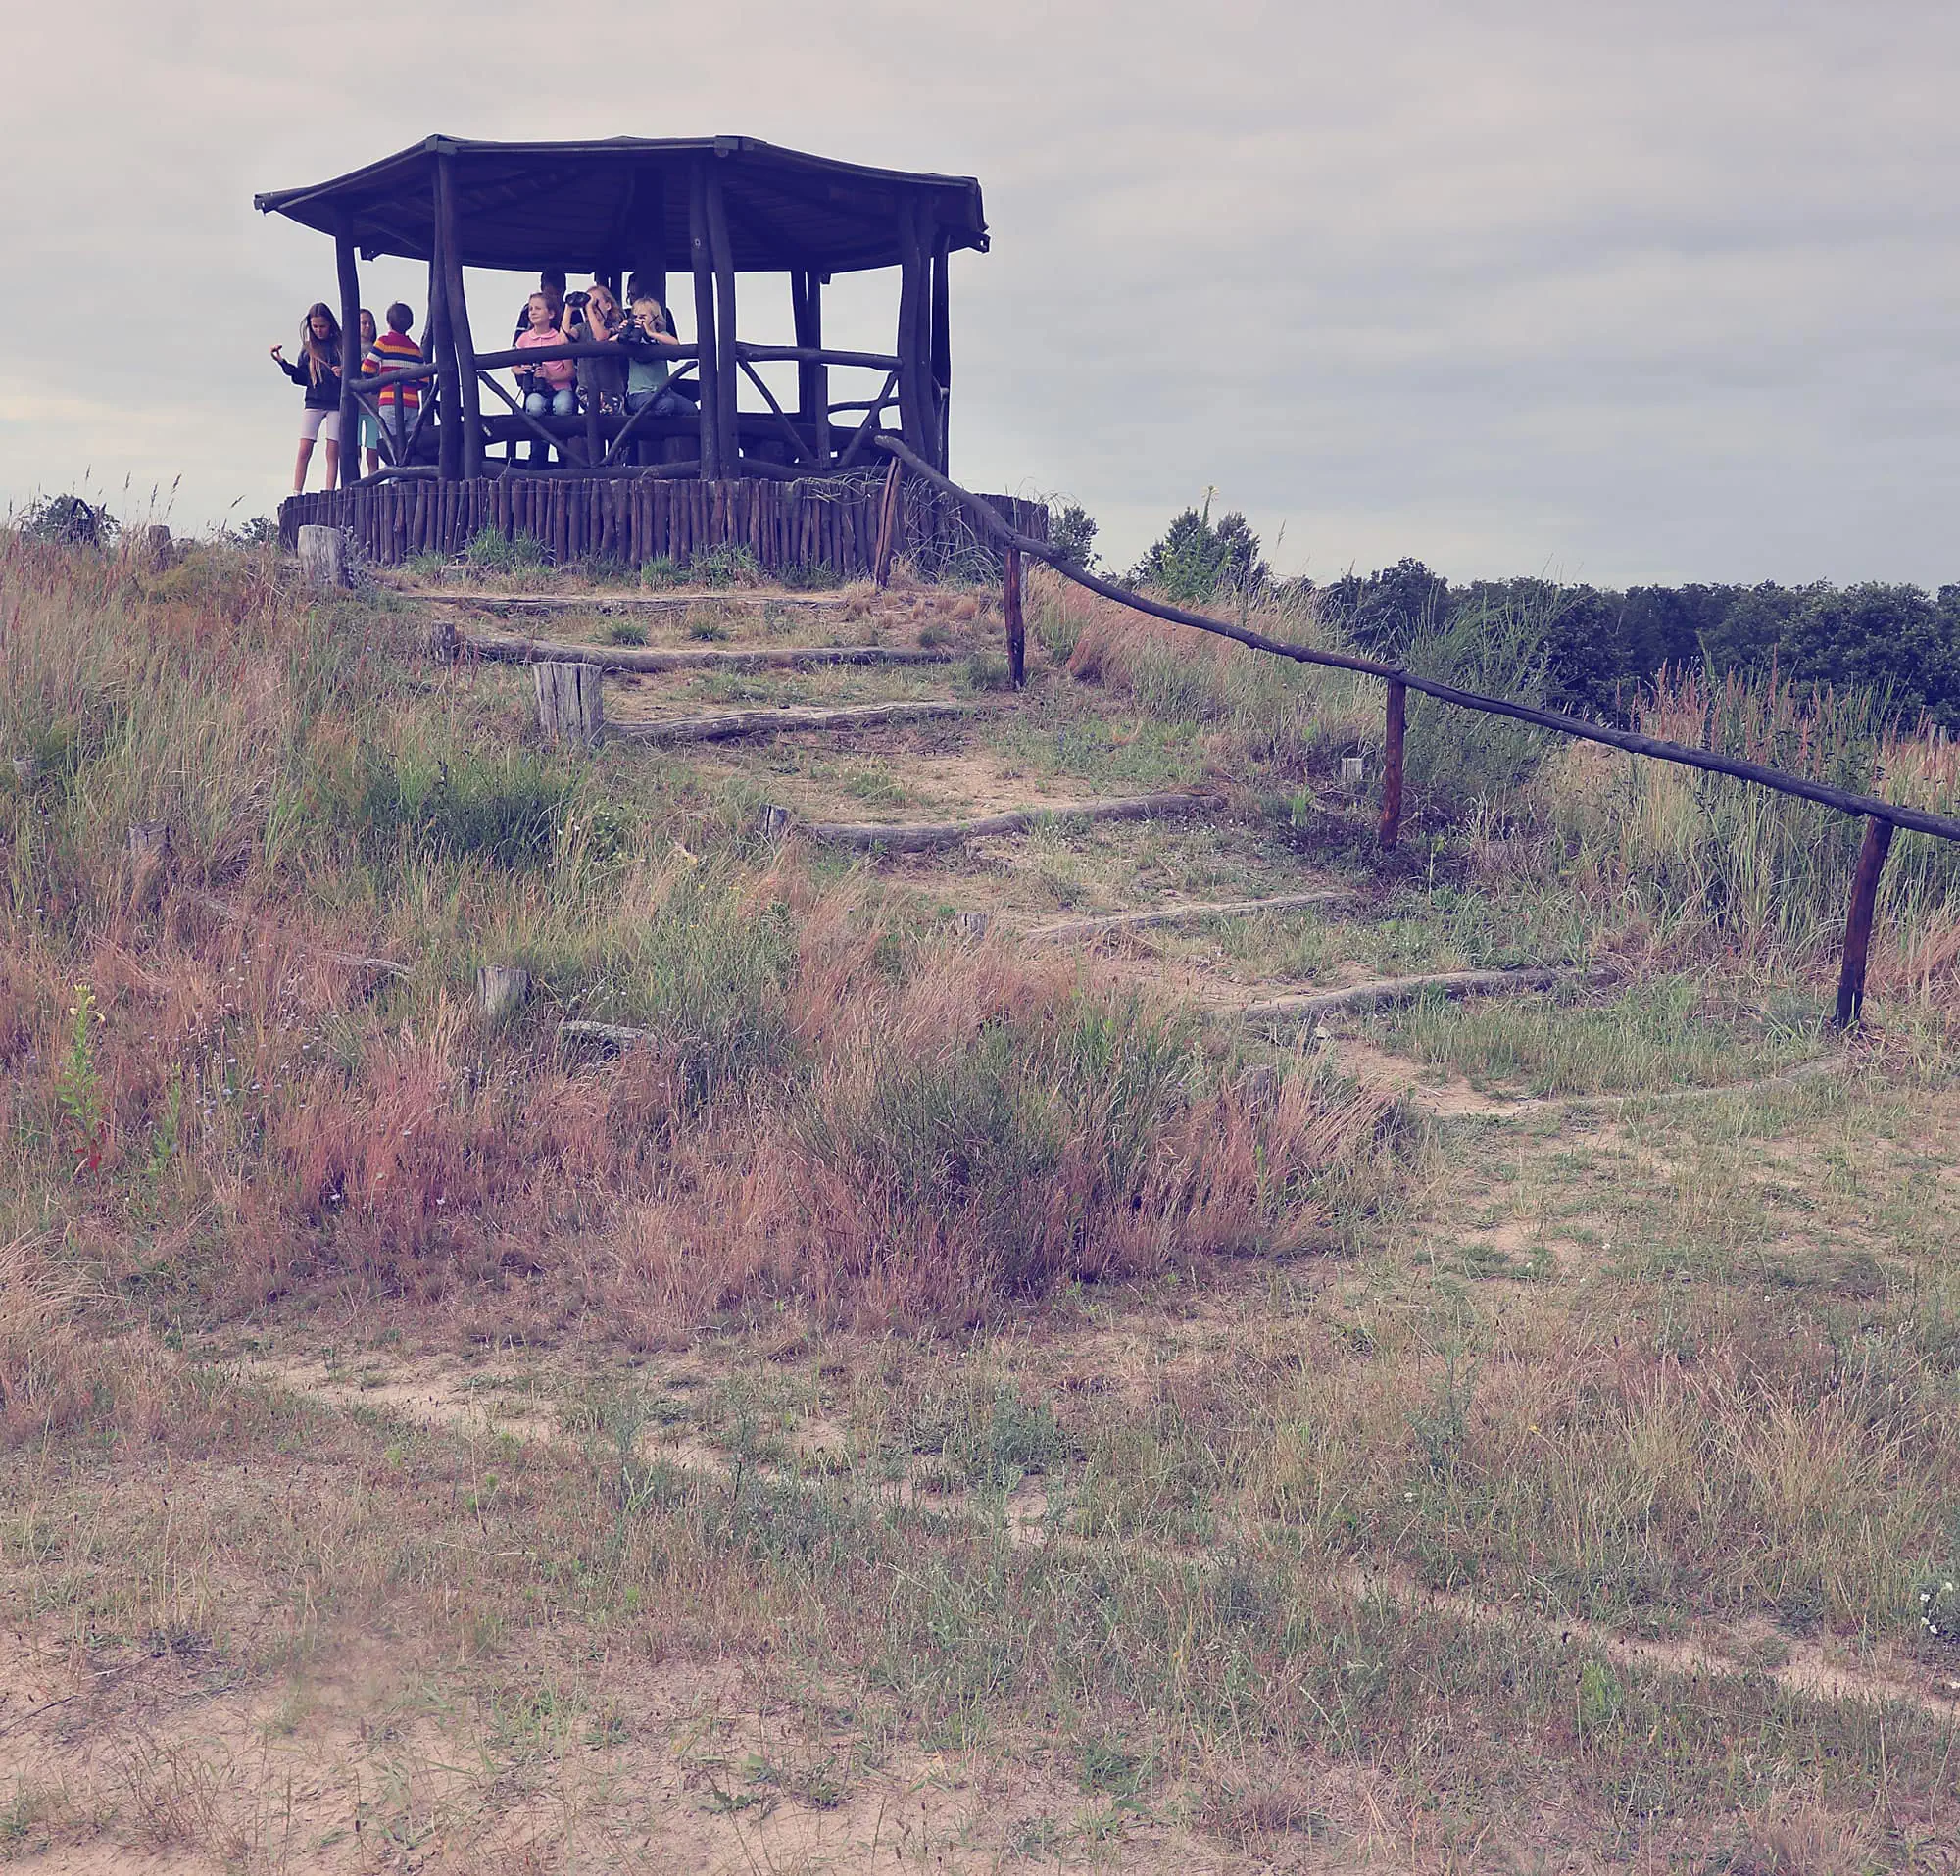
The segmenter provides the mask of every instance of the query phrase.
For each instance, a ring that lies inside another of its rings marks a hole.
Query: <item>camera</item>
[[[564,297],[564,304],[575,309],[582,309],[589,303],[590,295],[588,291],[582,290],[575,290],[566,293]]]

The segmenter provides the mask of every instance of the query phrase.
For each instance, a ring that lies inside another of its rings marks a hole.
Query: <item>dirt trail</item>
[[[1767,1631],[1712,1631],[1669,1641],[1631,1637],[1592,1621],[1555,1619],[1520,1605],[1484,1602],[1461,1593],[1429,1590],[1400,1572],[1361,1564],[1340,1574],[1337,1581],[1354,1596],[1383,1595],[1405,1606],[1438,1608],[1468,1623],[1528,1626],[1542,1636],[1600,1651],[1618,1664],[1697,1678],[1721,1678],[1762,1673],[1792,1694],[1826,1702],[1846,1701],[1911,1705],[1946,1724],[1960,1723],[1960,1677],[1915,1678],[1903,1663],[1870,1667],[1842,1659],[1825,1643],[1775,1635],[1785,1658],[1772,1666],[1762,1656]],[[541,1442],[571,1453],[585,1448],[543,1415],[507,1412],[497,1403],[497,1390],[522,1378],[464,1373],[434,1364],[409,1377],[368,1385],[332,1380],[321,1362],[304,1361],[243,1363],[245,1373],[336,1407],[381,1407],[426,1427]],[[1017,1548],[1091,1547],[1067,1528],[1067,1504],[1039,1480],[1025,1480],[1002,1501],[964,1490],[920,1489],[909,1479],[854,1479],[855,1489],[953,1517],[993,1524],[1001,1516],[1008,1542]],[[734,1480],[737,1468],[726,1455],[702,1440],[662,1437],[657,1430],[635,1442],[639,1457],[722,1483]],[[1219,1554],[1126,1540],[1123,1550],[1160,1560],[1210,1568]],[[751,1469],[776,1486],[814,1492],[825,1480],[764,1463]]]

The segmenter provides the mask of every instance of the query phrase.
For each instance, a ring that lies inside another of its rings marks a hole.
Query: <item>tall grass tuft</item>
[[[1833,950],[1839,942],[1863,823],[1820,805],[1722,777],[1581,745],[1567,745],[1546,764],[1542,780],[1543,807],[1584,874],[1687,913],[1720,944],[1803,961]],[[1928,727],[1901,725],[1873,691],[1802,688],[1786,678],[1712,677],[1691,671],[1664,671],[1633,708],[1642,732],[1760,762],[1821,782],[1950,814],[1960,810],[1960,768],[1952,741]],[[1882,888],[1880,927],[1889,972],[1913,959],[1922,983],[1952,961],[1960,915],[1960,845],[1907,832],[1895,838]]]

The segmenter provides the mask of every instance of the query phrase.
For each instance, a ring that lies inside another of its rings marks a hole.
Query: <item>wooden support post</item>
[[[1892,822],[1872,815],[1867,821],[1852,887],[1834,1021],[1838,1030],[1850,1028],[1860,1021],[1877,891],[1895,829]]]
[[[341,528],[318,524],[302,524],[297,531],[296,548],[302,575],[307,584],[318,588],[341,589],[352,584],[347,564],[347,536]]]
[[[460,375],[454,351],[440,177],[438,169],[432,203],[434,249],[430,273],[430,308],[431,361],[436,365],[439,410],[437,415],[438,473],[442,480],[453,480],[461,476],[463,462]]]
[[[523,1006],[529,996],[530,980],[528,971],[520,967],[508,965],[483,965],[477,970],[477,996],[486,1020],[493,1025],[500,1024]]]
[[[348,486],[360,475],[359,412],[353,389],[363,362],[359,332],[360,291],[356,257],[348,219],[344,213],[336,216],[336,269],[341,309],[341,390],[338,420],[340,438],[338,457],[340,485]]]
[[[799,399],[801,420],[809,426],[814,447],[813,459],[820,470],[828,466],[831,456],[828,367],[819,359],[799,362]],[[795,343],[800,349],[820,350],[822,345],[822,275],[812,269],[792,273]]]
[[[1022,593],[1022,558],[1019,549],[1008,547],[1004,557],[1003,610],[1005,625],[1008,661],[1012,685],[1018,691],[1026,686],[1026,655]]]
[[[875,585],[882,590],[888,583],[897,531],[900,506],[902,466],[895,456],[888,470],[880,504],[879,522],[872,564],[872,575]]]
[[[1397,845],[1402,809],[1405,720],[1405,685],[1392,679],[1387,686],[1385,758],[1382,784],[1379,842],[1382,851],[1393,851]]]
[[[725,478],[739,475],[739,433],[737,416],[737,312],[735,268],[719,165],[709,164],[706,174],[706,209],[714,275],[717,318],[716,359],[720,473]]]
[[[927,262],[920,243],[913,202],[907,197],[901,200],[898,210],[898,233],[902,262],[902,286],[894,350],[899,360],[901,425],[906,444],[931,464],[937,460],[928,425],[927,409],[929,373],[921,342],[927,326],[922,310],[928,292]]]
[[[930,323],[930,374],[935,402],[935,431],[938,450],[937,466],[942,473],[949,473],[950,388],[951,384],[949,255],[944,236],[936,236],[932,249]]]
[[[462,431],[458,467],[462,475],[474,480],[483,474],[483,431],[476,363],[464,281],[459,210],[456,197],[453,157],[445,153],[437,156],[438,210],[443,263],[443,283],[459,402],[452,408]]]
[[[719,479],[721,473],[718,397],[720,379],[717,359],[713,257],[709,233],[707,177],[704,161],[698,158],[690,167],[690,254],[693,272],[697,344],[699,353],[701,479],[709,481]]]
[[[601,669],[598,666],[579,662],[538,662],[532,667],[540,728],[548,740],[572,742],[588,747],[596,744],[604,734],[604,713]]]

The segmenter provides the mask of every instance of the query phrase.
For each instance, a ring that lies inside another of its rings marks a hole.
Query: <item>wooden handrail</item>
[[[476,354],[474,362],[479,370],[529,366],[545,362],[590,358],[616,360],[629,359],[630,354],[616,342],[599,342],[586,340],[550,346],[515,348]],[[670,349],[662,347],[662,356],[671,363],[698,359],[699,346],[681,345]]]
[[[1038,559],[1077,585],[1134,610],[1298,662],[1379,677],[1388,685],[1388,761],[1385,766],[1380,840],[1384,849],[1396,846],[1401,804],[1402,705],[1409,689],[1452,705],[1687,767],[1723,774],[1867,820],[1847,915],[1834,1021],[1840,1030],[1856,1024],[1862,1012],[1870,936],[1879,882],[1894,830],[1900,828],[1960,842],[1960,819],[1821,783],[1757,763],[1596,723],[1516,701],[1471,692],[1382,662],[1294,644],[1141,594],[1091,574],[1051,546],[1011,527],[982,499],[961,488],[898,438],[879,433],[876,446],[961,505],[1005,551]]]
[[[782,362],[816,363],[888,370],[900,370],[900,361],[893,355],[811,347],[750,344],[745,342],[736,347],[738,359],[754,363]]]
[[[1470,710],[1508,717],[1553,732],[1748,781],[1854,815],[1869,815],[1900,827],[1960,841],[1960,819],[1834,787],[1748,761],[1614,728],[1538,707],[1468,691],[1386,663],[1287,642],[1144,595],[1090,574],[1052,547],[1010,527],[991,507],[936,470],[897,437],[881,433],[871,441],[968,509],[1000,544],[1040,560],[1076,584],[1131,608],[1293,660],[1370,675]]]

